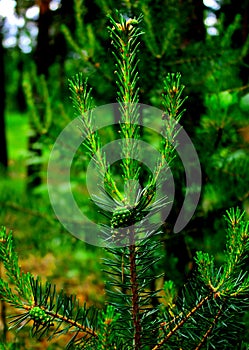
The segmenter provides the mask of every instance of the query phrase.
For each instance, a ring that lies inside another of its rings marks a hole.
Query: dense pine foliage
[[[5,69],[5,82],[1,94],[6,96],[6,104],[1,105],[2,134],[0,152],[0,161],[3,167],[0,186],[1,220],[0,252],[2,264],[0,291],[1,299],[2,349],[24,349],[33,346],[21,340],[29,329],[42,348],[99,349],[245,349],[249,346],[248,330],[248,165],[248,108],[248,1],[239,1],[235,6],[230,2],[220,1],[218,10],[211,9],[196,1],[158,1],[142,0],[117,3],[110,0],[74,0],[73,4],[63,0],[57,10],[52,11],[48,1],[40,1],[37,40],[29,54],[21,54],[17,47],[4,49],[1,67]],[[81,131],[86,139],[75,156],[71,174],[72,190],[81,208],[100,226],[107,243],[107,249],[84,246],[62,228],[51,208],[47,192],[46,177],[49,156],[57,135],[72,119],[81,115]],[[188,133],[198,153],[202,172],[202,186],[199,204],[190,222],[179,234],[172,233],[186,194],[185,171],[174,144],[177,133],[175,127],[180,123]],[[118,102],[121,119],[116,127],[100,133],[95,132],[91,110],[97,105]],[[155,232],[148,222],[152,216],[158,217],[160,210],[170,204],[167,197],[155,198],[157,183],[166,184],[172,172],[175,184],[175,198],[170,214]],[[137,151],[130,139],[143,141],[157,146],[161,156],[156,164],[155,178],[136,160]],[[162,130],[163,139],[139,126],[139,103],[155,106],[164,112],[158,122]],[[92,154],[96,155],[95,166],[105,180],[105,186],[96,201],[98,206],[91,202],[85,185],[86,169]],[[30,250],[34,256],[46,257],[50,254],[55,256],[59,267],[53,276],[55,283],[38,269],[39,278],[31,266],[21,267]],[[121,163],[110,168],[101,146],[119,135],[124,141],[123,158]],[[78,290],[93,272],[101,287],[105,284],[102,298],[91,296],[86,302]],[[204,19],[216,15],[216,35],[208,34]],[[16,10],[20,16],[34,3],[18,1]],[[110,200],[116,205],[113,212],[108,211]],[[13,114],[22,111],[17,125]],[[103,199],[102,192],[108,193],[109,200]],[[6,162],[6,146],[9,151],[9,161]],[[31,21],[26,17],[26,29]],[[72,289],[75,278],[78,286]],[[68,267],[69,273],[61,276]],[[134,186],[139,182],[142,188]]]

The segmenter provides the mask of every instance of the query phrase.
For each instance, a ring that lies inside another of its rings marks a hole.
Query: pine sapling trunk
[[[129,248],[129,252],[130,272],[131,290],[132,294],[132,315],[134,330],[134,350],[139,350],[141,347],[141,324],[140,320],[139,299],[139,285],[137,277],[136,258],[136,246],[134,242],[134,232],[131,236]]]

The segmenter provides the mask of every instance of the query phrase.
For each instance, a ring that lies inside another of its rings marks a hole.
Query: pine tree
[[[110,25],[109,31],[112,42],[116,69],[117,91],[117,99],[121,117],[119,129],[123,142],[123,154],[120,167],[124,184],[122,191],[117,184],[101,146],[101,137],[94,130],[94,121],[92,117],[93,102],[90,89],[82,74],[78,74],[70,80],[69,84],[76,113],[81,115],[81,130],[86,138],[83,145],[90,158],[95,154],[95,165],[99,173],[105,173],[104,192],[112,199],[115,206],[112,212],[108,211],[110,202],[103,197],[97,198],[109,223],[100,227],[104,231],[109,256],[104,262],[107,273],[106,278],[107,304],[104,310],[99,310],[94,307],[80,306],[76,297],[57,290],[55,285],[45,282],[29,273],[24,273],[19,266],[18,257],[14,248],[13,235],[4,228],[1,229],[0,256],[6,272],[6,278],[0,279],[0,294],[3,300],[16,308],[19,312],[13,315],[10,324],[19,331],[28,323],[32,323],[32,334],[37,337],[47,337],[51,339],[57,335],[70,334],[71,338],[65,348],[72,349],[117,349],[122,350],[137,349],[223,349],[242,348],[243,336],[243,317],[248,306],[249,278],[247,267],[249,224],[242,209],[229,209],[225,216],[227,237],[224,262],[219,266],[212,255],[201,251],[197,252],[192,276],[179,291],[168,275],[162,293],[149,287],[159,277],[153,273],[153,268],[159,260],[157,253],[161,244],[161,229],[154,230],[149,221],[153,215],[169,204],[167,196],[155,197],[157,183],[168,182],[169,165],[174,164],[176,152],[175,140],[180,130],[175,127],[184,114],[183,105],[185,101],[184,90],[179,73],[168,73],[162,83],[162,99],[164,108],[160,120],[162,127],[162,137],[159,141],[160,156],[156,162],[154,176],[149,176],[142,189],[137,187],[142,169],[136,158],[137,149],[132,140],[142,140],[143,134],[139,125],[139,108],[138,63],[137,54],[142,33],[140,28],[142,17],[128,18],[118,12],[113,16],[109,16]]]
[[[241,7],[233,8],[232,17],[228,22],[222,5],[216,26],[218,36],[206,35],[203,19],[211,9],[192,1],[187,2],[177,1],[128,1],[117,4],[111,1],[98,1],[99,11],[98,19],[94,25],[94,46],[92,37],[82,43],[89,33],[85,26],[78,26],[77,35],[81,41],[69,34],[69,31],[65,31],[68,43],[73,52],[84,53],[90,75],[89,82],[95,89],[96,100],[105,103],[103,96],[113,99],[113,86],[112,69],[103,57],[103,45],[104,55],[108,54],[104,32],[105,18],[104,13],[111,13],[116,6],[124,13],[131,17],[142,12],[143,16],[142,28],[146,34],[140,38],[143,55],[139,65],[140,79],[140,102],[161,108],[161,82],[168,71],[176,73],[180,70],[188,99],[185,103],[186,108],[185,117],[180,121],[190,136],[200,155],[204,182],[200,204],[190,224],[177,239],[172,240],[169,235],[179,214],[184,199],[185,189],[182,179],[184,175],[182,167],[175,161],[173,169],[177,193],[171,213],[164,227],[166,272],[168,269],[180,271],[178,285],[184,283],[183,275],[193,267],[193,255],[197,249],[209,244],[210,239],[217,226],[224,227],[221,218],[227,207],[241,207],[245,209],[248,205],[248,171],[248,130],[247,121],[248,105],[246,101],[248,85],[247,81],[248,69],[246,62],[248,53],[248,41],[245,24],[245,12]],[[234,38],[243,35],[244,40],[238,45]],[[82,11],[76,11],[78,19],[84,22]],[[241,19],[240,12],[244,14]]]

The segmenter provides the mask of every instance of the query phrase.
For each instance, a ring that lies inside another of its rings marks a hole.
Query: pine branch
[[[107,82],[112,82],[113,80],[112,78],[100,64],[96,59],[96,52],[97,50],[96,43],[98,40],[94,34],[91,24],[86,25],[84,20],[85,10],[84,1],[80,0],[74,0],[74,14],[76,27],[75,36],[71,33],[69,28],[64,24],[61,25],[61,30],[64,35],[67,42],[74,51],[81,57],[82,61],[90,67],[95,71],[97,70],[99,74],[101,74]]]
[[[167,75],[163,83],[163,104],[165,112],[162,116],[162,133],[163,137],[160,145],[161,159],[159,159],[155,170],[154,171],[154,176],[151,182],[149,187],[153,187],[166,180],[168,175],[169,166],[173,161],[175,157],[175,152],[178,144],[177,140],[177,136],[181,129],[178,123],[182,116],[185,110],[181,110],[182,104],[186,101],[187,97],[182,98],[182,94],[185,87],[181,83],[181,73],[173,73]]]
[[[204,283],[212,290],[220,296],[238,296],[249,291],[248,278],[247,274],[244,275],[241,269],[245,261],[245,258],[248,254],[249,245],[248,241],[249,233],[249,223],[243,220],[245,213],[240,211],[238,208],[236,210],[232,209],[227,212],[226,221],[228,222],[227,237],[227,242],[225,254],[225,262],[222,268],[217,271],[214,266],[214,259],[206,253],[198,252],[196,259],[198,265],[198,269]]]
[[[52,124],[52,103],[47,83],[44,75],[38,75],[35,68],[31,66],[31,72],[25,72],[24,77],[22,84],[24,93],[29,111],[30,115],[30,120],[32,128],[40,135],[48,134],[48,131]]]
[[[18,264],[18,256],[14,250],[13,237],[11,232],[7,233],[3,227],[1,231],[0,258],[3,263],[8,277],[8,281],[0,280],[0,294],[2,299],[12,305],[16,308],[22,310],[21,314],[12,316],[11,327],[19,330],[32,320],[33,324],[32,333],[37,337],[41,337],[48,333],[51,340],[55,335],[68,333],[69,331],[73,334],[69,343],[72,344],[80,336],[86,342],[98,337],[95,329],[97,325],[98,313],[95,308],[80,307],[76,297],[72,295],[68,296],[62,291],[57,294],[56,287],[47,282],[43,285],[38,277],[36,279],[29,273],[23,273]],[[15,286],[16,291],[13,291],[9,284]]]
[[[151,350],[157,350],[161,348],[180,328],[196,313],[196,311],[200,309],[203,305],[210,297],[211,297],[212,293],[201,300],[179,323],[175,324],[177,325],[171,330],[170,330],[168,334]],[[161,324],[161,328],[163,326],[167,326],[171,325],[165,322]]]
[[[93,100],[91,96],[91,89],[88,89],[87,80],[83,80],[83,74],[78,74],[73,78],[69,80],[69,88],[72,94],[71,98],[78,117],[79,114],[81,118],[81,123],[80,127],[85,141],[83,145],[89,155],[95,162],[97,168],[99,172],[103,175],[104,181],[107,187],[107,192],[113,196],[116,196],[122,203],[123,197],[118,189],[114,179],[110,172],[110,168],[107,163],[105,154],[102,150],[101,141],[97,131],[95,129],[95,123],[93,109]]]
[[[116,313],[116,312],[115,308],[110,305],[108,305],[106,311],[99,314],[99,323],[98,321],[99,329],[99,339],[98,346],[97,350],[110,349],[119,349],[118,347],[116,348],[115,345],[117,344],[117,340],[115,336],[114,327],[120,316],[120,314]]]
[[[148,333],[157,329],[155,316],[157,310],[152,310],[147,306],[158,292],[147,291],[148,286],[156,278],[149,273],[149,269],[156,261],[153,252],[151,240],[137,241],[139,230],[147,237],[154,235],[152,226],[146,235],[146,231],[150,226],[145,220],[144,216],[160,210],[165,203],[165,197],[156,202],[152,203],[156,185],[162,172],[166,169],[166,163],[173,159],[174,145],[172,139],[176,138],[178,131],[175,127],[183,112],[179,111],[184,101],[180,98],[184,87],[180,83],[180,74],[177,75],[168,75],[164,83],[165,91],[164,98],[166,111],[170,114],[168,120],[162,117],[163,131],[168,143],[162,143],[160,149],[162,156],[158,161],[158,167],[155,171],[155,176],[151,178],[147,186],[139,192],[133,207],[129,206],[131,204],[129,200],[126,207],[119,207],[114,211],[111,223],[114,231],[113,238],[115,242],[127,244],[127,248],[123,248],[119,253],[115,250],[111,251],[113,255],[113,259],[108,260],[107,264],[111,269],[107,271],[113,277],[109,285],[119,289],[118,295],[109,289],[110,301],[119,311],[121,315],[120,319],[122,332],[130,341],[126,344],[133,344],[136,350],[147,344],[152,344],[154,340],[148,338]],[[121,106],[121,134],[125,140],[123,157],[125,157],[122,168],[124,181],[138,179],[138,174],[137,164],[132,163],[130,159],[134,158],[136,150],[130,143],[129,139],[137,139],[139,135],[137,125],[139,114],[137,109],[138,97],[138,90],[134,91],[138,77],[136,70],[137,65],[135,56],[138,46],[136,39],[141,34],[137,28],[138,22],[132,19],[126,19],[118,14],[118,23],[111,18],[113,28],[109,28],[115,49],[114,54],[116,61],[116,73],[118,77],[117,85],[119,90],[118,99]],[[136,229],[127,227],[140,221],[139,225]],[[125,311],[125,305],[129,312]],[[127,328],[131,330],[127,333]],[[156,248],[157,243],[154,242]]]
[[[121,118],[120,123],[120,130],[123,138],[122,155],[123,175],[126,183],[129,187],[129,180],[138,180],[139,172],[139,168],[134,160],[137,159],[138,150],[135,143],[132,141],[139,138],[139,132],[138,121],[139,117],[138,108],[138,94],[139,90],[137,86],[138,78],[137,66],[138,64],[137,54],[139,45],[138,38],[142,33],[139,27],[139,23],[141,22],[141,16],[137,19],[127,19],[116,10],[117,22],[110,16],[110,23],[114,26],[109,28],[110,35],[114,49],[113,53],[116,63],[116,73],[118,80],[116,81],[118,92],[118,101],[120,105]],[[129,205],[129,198],[127,198],[128,203]],[[126,192],[130,192],[129,188]]]
[[[211,325],[204,335],[203,336],[203,337],[200,342],[195,349],[196,350],[200,350],[205,344],[208,338],[211,334],[215,326],[218,322],[220,315],[221,317],[222,310],[222,306],[218,311]]]
[[[7,235],[6,228],[2,227],[1,230],[1,235],[2,243],[0,243],[0,255],[8,278],[10,283],[14,285],[16,290],[18,294],[22,295],[23,298],[30,301],[32,304],[32,292],[28,281],[30,277],[29,273],[26,274],[22,273],[20,268],[18,264],[18,257],[14,249],[13,237],[11,232]],[[11,288],[9,288],[8,284],[1,279],[1,289],[4,289],[0,293],[4,299],[6,301],[10,303],[15,306],[17,306],[17,299],[15,294],[13,294]]]
[[[238,332],[241,328],[240,320],[248,306],[249,284],[249,278],[247,270],[245,270],[245,259],[248,255],[248,242],[249,222],[244,221],[244,212],[237,210],[230,209],[227,213],[226,220],[228,221],[227,238],[227,242],[224,265],[217,269],[213,258],[206,253],[198,252],[196,257],[197,269],[192,278],[184,287],[178,300],[173,305],[169,302],[168,311],[165,315],[167,320],[161,323],[163,334],[160,341],[152,350],[160,349],[163,345],[167,345],[171,349],[178,349],[178,343],[189,348],[200,349],[206,344],[219,349],[225,348],[229,342],[234,342],[238,335]],[[230,333],[226,334],[227,327],[230,327]],[[219,339],[219,346],[216,341]]]

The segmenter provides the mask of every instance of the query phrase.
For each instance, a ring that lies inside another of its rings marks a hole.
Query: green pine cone
[[[133,224],[134,222],[134,210],[131,210],[126,207],[122,207],[124,208],[117,208],[114,210],[111,222],[111,227],[114,228],[125,227]]]
[[[51,319],[46,313],[44,310],[37,306],[35,306],[29,311],[29,315],[31,318],[33,320],[38,323],[43,324],[47,323],[51,321]]]
[[[112,234],[112,238],[117,240],[120,241],[126,238],[127,238],[127,232],[123,230],[117,230],[119,229],[123,229],[128,226],[131,226],[138,222],[142,220],[145,214],[146,213],[139,213],[137,209],[135,208],[119,207],[114,210],[111,222]]]
[[[114,228],[122,228],[133,225],[143,219],[143,217],[147,214],[139,212],[134,208],[129,209],[126,207],[119,207],[114,210],[111,222],[111,227]]]

